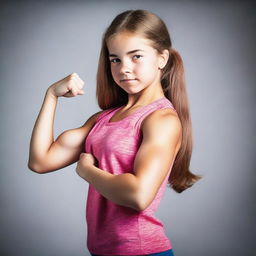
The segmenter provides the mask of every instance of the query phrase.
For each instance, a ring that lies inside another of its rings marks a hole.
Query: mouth
[[[122,79],[124,80],[120,80],[120,82],[129,82],[137,80],[138,79]]]

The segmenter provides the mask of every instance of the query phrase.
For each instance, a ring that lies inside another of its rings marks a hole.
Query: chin
[[[129,94],[136,94],[141,92],[142,90],[143,89],[135,88],[124,88],[126,89],[123,88],[124,91]]]
[[[139,93],[144,90],[147,86],[145,86],[143,87],[138,84],[126,84],[124,87],[124,84],[119,84],[118,82],[118,86],[123,89],[126,93],[131,94],[135,94]]]

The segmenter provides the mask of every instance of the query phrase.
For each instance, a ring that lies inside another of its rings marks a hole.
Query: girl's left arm
[[[179,149],[181,142],[182,127],[179,119],[177,115],[171,111],[166,109],[164,110],[156,111],[145,118],[141,127],[143,134],[143,139],[135,158],[133,173],[127,173],[118,175],[114,175],[97,167],[94,165],[95,161],[93,155],[85,153],[82,153],[76,169],[78,175],[93,185],[98,192],[108,199],[119,205],[129,207],[139,211],[146,209],[154,199],[172,164]]]
[[[116,204],[139,210],[138,207],[136,198],[138,185],[138,181],[135,175],[128,173],[117,175],[112,174],[99,168],[94,165],[95,161],[93,155],[86,153],[82,153],[78,162],[76,170],[79,176],[85,180],[89,183],[102,195]]]

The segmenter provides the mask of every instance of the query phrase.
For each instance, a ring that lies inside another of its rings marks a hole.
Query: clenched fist
[[[81,153],[80,156],[79,161],[77,163],[76,171],[78,175],[86,180],[86,176],[87,168],[92,165],[97,166],[98,166],[98,162],[97,160],[92,154],[88,153]]]
[[[71,74],[59,81],[53,84],[49,87],[49,90],[54,96],[59,97],[63,96],[64,97],[74,97],[78,95],[83,95],[84,93],[83,89],[84,83],[84,81],[79,77],[77,73],[73,73]]]

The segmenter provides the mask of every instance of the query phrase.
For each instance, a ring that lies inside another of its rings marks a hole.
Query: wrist
[[[46,93],[46,95],[50,95],[48,96],[55,99],[58,99],[58,96],[56,96],[52,87],[51,85],[47,90]]]
[[[81,165],[83,166],[79,165],[81,166],[77,166],[76,171],[78,175],[82,178],[87,181],[86,173],[87,175],[88,173],[88,165]]]
[[[84,166],[83,164],[82,173],[83,178],[82,176],[82,178],[88,182],[89,182],[91,174],[92,171],[93,173],[94,169],[95,166],[91,164],[85,164]]]

